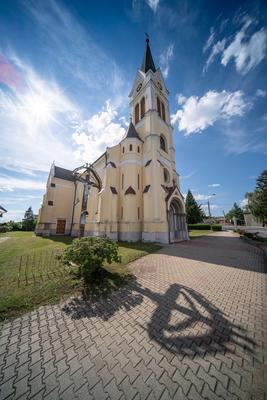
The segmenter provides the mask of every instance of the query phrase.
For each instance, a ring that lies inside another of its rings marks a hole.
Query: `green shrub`
[[[222,226],[220,225],[212,225],[211,227],[212,231],[222,231]]]
[[[120,262],[120,258],[118,254],[118,244],[109,238],[103,237],[82,237],[84,238],[74,240],[71,245],[68,246],[60,257],[61,261],[66,265],[77,265],[79,269],[79,273],[83,280],[86,287],[92,279],[93,275],[97,278],[97,274],[103,266],[104,262],[111,264],[113,262]]]
[[[0,233],[6,233],[8,230],[6,225],[0,225]]]
[[[237,228],[239,229],[234,229],[234,232],[240,234],[240,235],[244,235],[245,232],[246,231],[241,229]]]
[[[191,230],[209,230],[211,229],[211,225],[209,224],[188,224],[188,229]]]

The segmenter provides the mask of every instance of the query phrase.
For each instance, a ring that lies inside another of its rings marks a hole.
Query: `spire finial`
[[[146,37],[146,42],[149,43],[149,34],[147,33],[145,33]]]

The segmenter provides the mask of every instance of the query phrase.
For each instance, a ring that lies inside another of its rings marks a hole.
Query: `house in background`
[[[92,165],[79,168],[74,172],[57,166],[53,164],[48,178],[47,187],[42,206],[39,213],[36,231],[38,235],[63,234],[77,236],[100,235],[123,241],[146,241],[167,243],[188,239],[184,200],[180,191],[179,176],[176,171],[173,137],[173,129],[171,125],[168,98],[169,93],[165,85],[161,71],[155,67],[149,44],[149,39],[146,39],[145,53],[141,67],[138,71],[130,95],[130,107],[133,118],[123,139],[116,145],[107,149]]]

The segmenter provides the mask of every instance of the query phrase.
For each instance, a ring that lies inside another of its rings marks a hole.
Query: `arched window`
[[[131,152],[132,150],[132,144],[130,144],[129,149]]]
[[[170,179],[170,175],[167,169],[165,167],[163,171],[164,181],[165,183],[169,183]]]
[[[141,102],[141,119],[144,117],[145,113],[145,99],[146,98],[142,97]]]
[[[140,153],[140,147],[138,145],[138,153]]]
[[[165,107],[163,103],[161,103],[162,109],[162,118],[165,122],[166,121],[165,116]]]
[[[157,96],[157,110],[159,114],[160,118],[161,116],[161,103],[159,98]]]
[[[125,148],[124,150],[124,145],[122,151],[124,154]]]
[[[136,125],[139,121],[139,103],[137,103],[135,107],[135,123]]]
[[[167,152],[166,140],[165,139],[161,134],[160,139],[160,148],[166,152]]]

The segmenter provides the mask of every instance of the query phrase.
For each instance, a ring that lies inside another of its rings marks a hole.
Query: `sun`
[[[32,124],[39,125],[44,125],[49,123],[53,117],[54,114],[52,105],[50,101],[42,95],[36,94],[30,93],[25,100],[25,110],[27,113],[28,119],[31,120]]]

